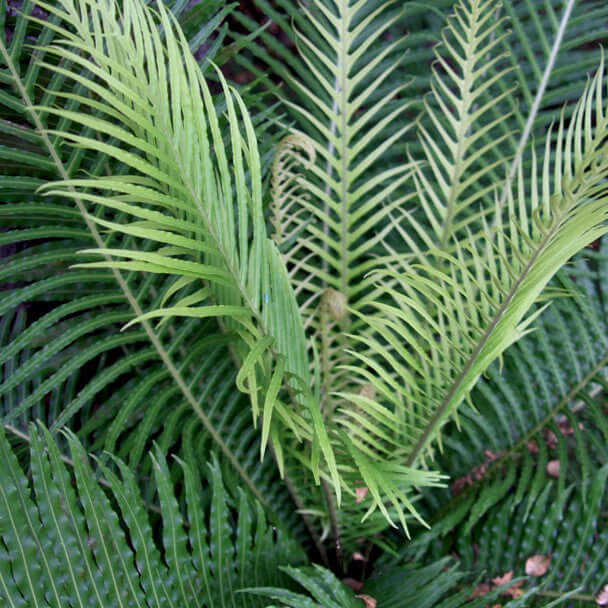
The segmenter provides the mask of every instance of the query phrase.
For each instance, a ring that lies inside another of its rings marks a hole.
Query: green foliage
[[[606,551],[606,277],[608,129],[602,44],[608,37],[608,9],[603,1],[441,0],[429,6],[380,0],[255,1],[265,27],[233,6],[213,0],[150,6],[139,0],[24,1],[19,12],[0,5],[0,145],[2,198],[0,337],[0,415],[12,446],[2,434],[4,499],[0,508],[0,594],[9,605],[265,605],[263,597],[291,606],[385,606],[594,605],[604,590]],[[325,567],[305,565],[301,548],[281,530],[286,526]],[[536,577],[526,572],[526,561],[551,555],[548,571]],[[237,89],[228,77],[241,69],[255,81]],[[347,572],[362,582],[355,593],[340,580]]]
[[[175,495],[166,459],[159,449],[150,455],[160,506],[159,521],[152,521],[141,496],[134,473],[122,460],[112,457],[109,465],[100,464],[95,473],[81,443],[72,433],[65,433],[71,459],[62,455],[46,427],[31,425],[29,438],[31,482],[27,479],[4,434],[0,430],[0,447],[3,463],[1,474],[0,534],[4,543],[0,560],[0,597],[7,606],[197,606],[260,606],[256,599],[237,591],[248,585],[278,584],[283,581],[278,566],[303,561],[303,550],[284,531],[269,524],[259,503],[253,504],[242,490],[233,498],[226,493],[217,463],[208,465],[208,488],[202,493],[196,469],[185,462],[177,461],[182,472],[186,507],[184,516]],[[162,544],[156,537],[162,527]],[[231,509],[238,515],[233,523]]]
[[[220,447],[228,461],[236,464],[244,481],[262,502],[287,517],[288,525],[302,528],[291,509],[288,493],[274,477],[274,466],[269,455],[260,467],[259,440],[244,410],[244,400],[232,392],[236,374],[227,357],[233,337],[220,335],[216,321],[203,323],[192,320],[143,331],[138,327],[119,331],[141,307],[160,306],[161,293],[153,275],[143,278],[134,272],[117,274],[71,268],[84,258],[78,252],[95,246],[94,235],[79,208],[66,205],[65,199],[37,194],[36,187],[57,177],[61,164],[70,172],[85,171],[89,177],[107,172],[111,162],[107,154],[84,155],[81,147],[68,154],[36,131],[36,121],[52,124],[53,116],[38,109],[34,115],[28,113],[27,102],[40,101],[57,107],[66,86],[66,76],[54,76],[38,64],[42,52],[32,56],[14,37],[10,49],[16,67],[20,67],[27,101],[20,90],[6,88],[7,128],[2,134],[15,149],[8,149],[3,179],[2,225],[11,229],[3,243],[10,258],[3,260],[2,281],[12,292],[2,303],[2,380],[0,390],[3,419],[8,424],[26,425],[29,420],[42,419],[53,431],[70,422],[78,431],[79,438],[89,446],[114,451],[119,443],[121,455],[147,479],[151,473],[150,462],[142,457],[150,449],[153,436],[165,450],[179,444],[195,460],[208,461],[211,449]],[[58,32],[26,18],[28,13],[17,15],[15,27],[47,45]],[[75,84],[66,106],[74,113],[85,101],[74,96],[84,88]],[[60,154],[60,167],[39,162],[49,156],[49,145]],[[61,68],[79,78],[80,70],[73,61],[64,59]],[[105,235],[107,246],[121,247],[116,236]],[[206,26],[193,35],[200,45],[202,34],[211,35]],[[2,71],[9,82],[14,82],[8,66]],[[224,13],[220,10],[208,24],[214,24]],[[38,76],[39,88],[26,86]],[[49,23],[59,23],[58,16],[49,15]],[[70,119],[55,125],[69,128]],[[215,13],[212,4],[208,3],[205,10]]]

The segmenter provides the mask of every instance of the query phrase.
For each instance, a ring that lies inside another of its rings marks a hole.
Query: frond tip
[[[511,114],[501,109],[501,103],[513,92],[513,88],[501,89],[500,84],[507,78],[512,68],[496,68],[507,54],[496,52],[508,34],[503,27],[505,19],[493,18],[501,9],[500,3],[493,0],[464,0],[457,3],[442,37],[442,42],[435,50],[437,62],[431,83],[433,105],[425,98],[425,111],[432,125],[428,129],[421,123],[419,127],[420,141],[428,164],[416,167],[415,178],[416,188],[429,228],[421,231],[420,226],[412,224],[424,242],[444,250],[451,249],[454,241],[478,224],[480,219],[492,213],[491,194],[496,186],[495,179],[504,160],[502,153],[498,152],[512,134],[505,125]]]

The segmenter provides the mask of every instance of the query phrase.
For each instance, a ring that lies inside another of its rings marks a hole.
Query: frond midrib
[[[465,379],[468,373],[473,367],[498,324],[509,307],[514,298],[518,295],[519,289],[528,274],[533,268],[535,263],[550,244],[553,238],[559,231],[562,217],[557,215],[553,218],[552,227],[546,233],[508,293],[495,314],[491,322],[463,367],[454,381],[450,386],[447,393],[429,421],[420,437],[414,446],[406,462],[406,466],[413,466],[431,438],[436,428],[442,421],[444,416],[451,404],[452,399]],[[493,246],[488,242],[488,247]]]

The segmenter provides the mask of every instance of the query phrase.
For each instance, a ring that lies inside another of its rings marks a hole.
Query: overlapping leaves
[[[605,142],[608,126],[603,92],[604,75],[602,66],[587,87],[569,123],[559,122],[554,152],[548,135],[542,171],[533,163],[530,191],[526,190],[521,168],[516,193],[508,196],[508,209],[504,216],[498,199],[494,209],[495,230],[485,222],[483,232],[456,242],[453,255],[433,248],[420,259],[396,264],[394,270],[380,271],[376,276],[385,294],[393,303],[375,302],[377,313],[368,321],[377,333],[374,337],[354,336],[366,350],[356,354],[366,369],[361,376],[374,387],[379,398],[369,405],[368,418],[357,428],[353,423],[356,414],[345,407],[342,412],[348,429],[361,449],[379,450],[394,454],[408,464],[422,466],[445,422],[452,416],[491,362],[528,331],[537,313],[526,316],[553,275],[580,249],[606,232],[606,195],[605,180],[608,170]]]
[[[59,30],[67,44],[56,44],[44,49],[47,54],[70,59],[88,70],[93,78],[71,73],[49,63],[46,67],[85,86],[96,99],[78,95],[78,102],[95,110],[95,114],[48,108],[44,109],[111,139],[103,141],[72,131],[54,132],[73,145],[102,152],[127,168],[120,176],[63,180],[59,189],[57,185],[45,188],[47,195],[62,195],[81,203],[92,203],[106,207],[105,217],[91,215],[88,219],[99,227],[148,243],[150,250],[105,247],[98,238],[98,248],[87,252],[105,256],[104,261],[86,263],[87,268],[103,267],[121,272],[144,271],[169,277],[162,290],[161,307],[139,315],[133,322],[180,317],[207,318],[217,316],[225,329],[240,336],[232,351],[241,368],[236,385],[251,396],[254,422],[262,419],[262,453],[271,437],[281,467],[283,460],[279,432],[286,427],[298,440],[307,439],[323,454],[339,493],[334,457],[315,402],[307,393],[309,383],[304,338],[295,301],[281,261],[271,241],[266,236],[261,197],[261,168],[253,125],[241,99],[218,73],[226,106],[226,116],[219,117],[207,84],[187,49],[187,44],[169,14],[161,7],[159,17],[165,38],[160,38],[153,12],[137,3],[127,3],[119,21],[116,5],[90,7],[93,17],[67,3],[61,8],[45,7],[71,23],[77,31]],[[278,396],[285,386],[293,405],[288,409]],[[108,31],[113,33],[112,44],[101,44]],[[228,146],[224,141],[225,132],[230,134]],[[318,474],[318,459],[311,464]],[[124,214],[121,222],[115,220],[116,214]]]
[[[86,207],[54,195],[41,196],[35,189],[65,172],[85,174],[90,178],[111,172],[125,174],[125,166],[97,149],[85,153],[84,148],[59,146],[57,138],[44,132],[44,126],[68,129],[85,137],[93,134],[89,127],[55,115],[58,107],[99,117],[97,109],[91,111],[85,85],[75,81],[86,77],[86,69],[74,59],[63,58],[61,75],[42,66],[41,61],[55,65],[54,54],[26,46],[36,40],[42,47],[61,37],[61,10],[53,15],[26,1],[19,13],[2,3],[0,11],[6,26],[6,53],[0,61],[2,81],[8,85],[1,90],[3,156],[1,222],[3,226],[0,280],[5,293],[0,310],[0,406],[4,422],[25,431],[30,420],[41,419],[54,431],[68,423],[88,449],[116,449],[145,480],[151,477],[150,461],[145,457],[154,436],[163,450],[178,446],[194,460],[207,460],[211,449],[220,449],[243,483],[266,505],[284,513],[296,530],[299,526],[286,489],[275,477],[275,466],[270,453],[260,462],[260,442],[247,413],[247,398],[234,391],[235,373],[229,349],[238,337],[231,332],[221,335],[216,321],[182,318],[154,329],[148,322],[120,331],[136,314],[162,306],[164,275],[101,269],[75,269],[70,266],[94,257],[78,253],[102,242],[104,247],[122,248],[135,247],[135,237],[114,232],[101,234],[93,222],[86,223]],[[221,61],[215,54],[225,37],[226,28],[216,31],[228,8],[214,1],[192,8],[178,2],[172,8],[191,37],[188,43],[206,69],[205,60]],[[114,221],[128,220],[122,215],[104,215],[98,207],[97,216]],[[48,104],[50,112],[32,106],[37,102]],[[153,247],[140,241],[138,246],[149,252]],[[197,25],[197,19],[205,16],[205,23]],[[197,53],[204,42],[205,54]],[[154,487],[144,490],[148,498]]]
[[[284,584],[278,565],[302,562],[304,556],[300,547],[283,531],[270,526],[260,505],[253,505],[242,490],[233,501],[226,491],[216,462],[207,468],[208,487],[202,492],[198,474],[185,462],[179,462],[185,487],[186,519],[174,495],[173,485],[165,457],[158,449],[151,455],[162,523],[153,522],[148,506],[142,499],[136,478],[128,466],[116,458],[94,472],[82,446],[73,434],[67,433],[73,475],[47,428],[32,425],[30,429],[31,481],[24,474],[1,428],[0,449],[3,461],[0,497],[0,532],[3,542],[0,552],[0,596],[6,606],[142,606],[260,606],[260,600],[237,591],[251,584]],[[162,545],[156,541],[153,529],[157,525],[162,526]],[[232,522],[231,507],[238,513],[238,522]]]

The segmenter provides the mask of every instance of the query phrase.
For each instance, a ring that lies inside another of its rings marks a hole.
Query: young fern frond
[[[544,288],[553,276],[577,251],[607,232],[608,191],[605,182],[608,172],[608,116],[603,92],[604,63],[586,88],[568,124],[562,119],[559,124],[555,146],[551,145],[552,133],[548,134],[542,170],[533,162],[530,191],[526,190],[521,169],[518,190],[510,196],[504,224],[498,199],[495,212],[499,228],[495,237],[487,224],[484,240],[477,235],[456,242],[456,252],[452,254],[437,249],[430,252],[443,263],[437,268],[425,259],[417,263],[403,263],[401,268],[377,272],[375,276],[391,303],[380,301],[375,304],[377,311],[368,321],[375,331],[375,336],[353,336],[373,357],[356,353],[366,370],[361,376],[373,385],[379,399],[366,408],[369,418],[360,428],[353,424],[353,412],[347,409],[342,410],[345,426],[361,450],[382,447],[389,456],[394,444],[402,446],[397,455],[413,467],[423,467],[435,441],[440,442],[441,428],[471,391],[479,377],[504,350],[528,331],[539,311],[528,316],[528,311],[542,297]]]
[[[471,230],[475,231],[485,217],[493,211],[492,196],[496,186],[496,175],[501,173],[505,158],[499,154],[497,158],[492,155],[513,133],[502,127],[511,115],[500,106],[512,92],[513,87],[502,90],[496,85],[509,77],[510,68],[493,69],[508,54],[497,52],[509,32],[503,32],[504,19],[494,19],[494,15],[500,10],[500,4],[492,0],[471,0],[457,5],[442,38],[442,43],[436,51],[437,65],[431,85],[434,104],[425,99],[425,111],[433,127],[428,129],[421,123],[419,130],[422,147],[427,163],[416,167],[415,178],[416,190],[431,233],[412,222],[412,232],[422,239],[423,246],[450,251],[454,242]]]
[[[333,410],[331,391],[345,390],[350,380],[337,365],[347,361],[342,332],[355,320],[347,316],[345,306],[361,310],[373,287],[365,276],[382,247],[382,240],[391,229],[389,214],[411,197],[401,189],[412,169],[405,163],[387,167],[382,163],[391,147],[399,143],[411,125],[406,125],[391,131],[391,125],[408,107],[398,97],[407,84],[390,85],[391,75],[399,65],[399,39],[375,52],[382,37],[399,16],[389,12],[395,3],[388,1],[377,7],[367,0],[324,0],[302,10],[312,31],[307,34],[296,30],[302,59],[321,85],[321,95],[295,77],[291,83],[302,99],[298,103],[286,102],[297,118],[297,124],[285,141],[299,141],[314,151],[316,159],[305,167],[296,165],[300,151],[291,155],[290,163],[299,175],[292,188],[273,201],[274,208],[291,208],[290,220],[297,224],[298,241],[284,243],[281,250],[297,295],[309,338],[310,360],[318,352],[322,370],[319,389],[327,419]],[[282,145],[277,152],[277,158],[286,157],[285,149]],[[276,193],[279,183],[273,175]]]
[[[282,139],[276,152],[272,167],[271,182],[271,222],[273,229],[272,238],[280,251],[288,251],[293,255],[293,248],[297,247],[296,242],[300,239],[307,223],[313,220],[300,217],[306,213],[307,194],[299,181],[301,170],[309,168],[316,159],[316,155],[313,145],[307,136],[293,134]]]

